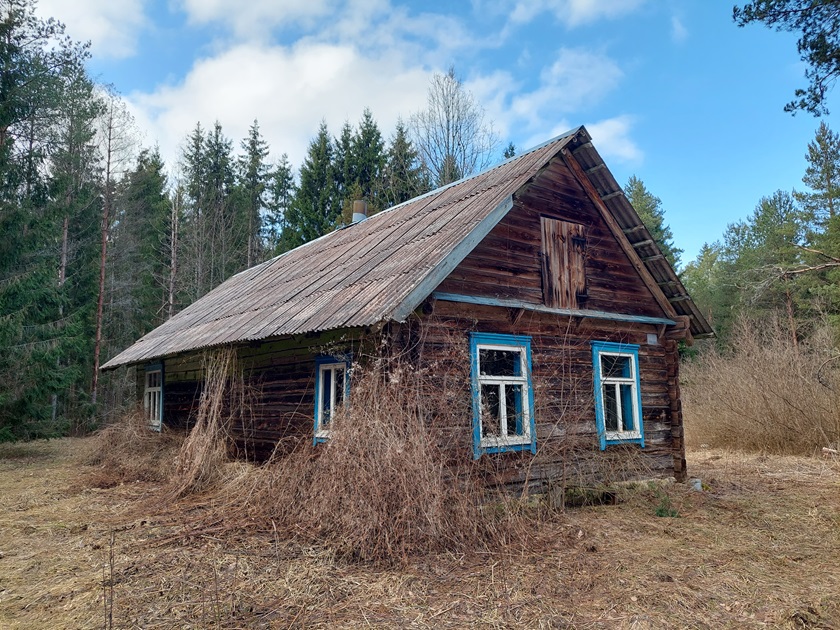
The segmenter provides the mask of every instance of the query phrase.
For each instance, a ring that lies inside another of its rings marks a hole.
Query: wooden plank
[[[609,320],[653,324],[664,324],[672,326],[676,324],[676,321],[666,318],[603,312],[584,309],[551,308],[538,304],[525,303],[511,300],[489,298],[480,296],[462,295],[456,295],[447,293],[435,292],[431,295],[438,301],[460,302],[507,308],[517,308],[560,315]]]
[[[435,268],[432,272],[427,274],[408,295],[392,312],[392,319],[398,321],[404,321],[417,307],[457,266],[483,239],[510,210],[513,206],[512,196],[508,196],[498,205],[462,240],[452,250]]]
[[[584,295],[586,291],[586,276],[584,267],[585,255],[585,225],[541,217],[542,269],[543,300],[547,307],[555,308],[578,309],[578,295]]]

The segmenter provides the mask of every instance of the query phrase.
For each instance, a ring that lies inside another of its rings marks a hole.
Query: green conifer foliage
[[[624,193],[653,237],[663,254],[675,270],[679,267],[682,250],[675,246],[673,240],[673,234],[669,226],[665,222],[664,211],[660,199],[651,193],[640,179],[635,176],[631,176],[624,188]]]
[[[288,247],[292,248],[314,239],[334,229],[341,212],[341,206],[336,203],[334,192],[333,159],[334,148],[325,122],[321,122],[317,136],[310,143],[307,154],[300,169],[299,184],[284,227],[283,240]]]

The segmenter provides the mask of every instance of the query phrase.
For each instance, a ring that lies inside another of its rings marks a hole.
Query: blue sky
[[[789,115],[782,110],[796,87],[804,87],[804,67],[796,52],[794,34],[773,32],[759,25],[738,29],[731,20],[731,2],[711,0],[474,0],[470,2],[359,0],[40,0],[39,13],[63,20],[72,38],[92,41],[91,73],[100,81],[113,84],[126,99],[148,146],[157,143],[176,177],[179,146],[197,121],[206,127],[218,119],[237,144],[256,117],[276,159],[284,151],[297,167],[322,118],[336,135],[345,119],[355,124],[368,106],[387,137],[398,119],[422,108],[430,76],[452,66],[484,107],[505,145],[511,140],[521,151],[583,123],[620,184],[635,174],[661,199],[677,245],[685,250],[683,262],[693,260],[703,243],[719,239],[727,225],[750,214],[761,197],[780,189],[802,188],[806,147],[820,121],[807,114]]]

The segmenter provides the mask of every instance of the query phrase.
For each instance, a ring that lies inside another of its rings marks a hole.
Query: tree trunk
[[[170,226],[170,264],[168,288],[168,317],[171,318],[174,314],[175,290],[178,260],[177,258],[178,232],[179,202],[179,192],[176,191],[172,199],[172,210]]]
[[[109,219],[112,200],[112,177],[111,166],[112,168],[113,116],[108,122],[106,148],[105,183],[102,215],[99,278],[95,331],[93,370],[91,390],[91,402],[95,407],[97,400],[97,396],[100,356],[101,350],[106,267],[107,257],[107,244],[109,228]]]

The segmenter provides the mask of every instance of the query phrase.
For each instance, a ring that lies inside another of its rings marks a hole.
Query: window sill
[[[486,453],[490,454],[495,453],[512,452],[529,451],[534,454],[536,453],[536,447],[529,438],[527,441],[521,440],[514,441],[492,440],[482,441],[478,449],[478,453],[482,454]]]
[[[620,444],[637,443],[644,446],[643,436],[637,432],[627,432],[625,433],[607,433],[605,437],[605,442],[607,445],[616,444]]]

